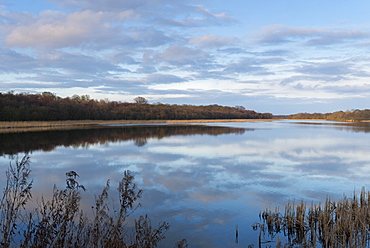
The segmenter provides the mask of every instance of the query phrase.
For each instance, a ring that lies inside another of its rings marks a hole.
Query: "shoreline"
[[[111,125],[123,125],[162,124],[175,124],[218,123],[246,122],[266,122],[286,120],[299,121],[307,121],[311,120],[318,121],[328,121],[325,119],[296,119],[276,118],[271,119],[206,119],[184,120],[75,120],[53,121],[0,121],[0,133],[25,132],[56,130],[81,129],[90,128],[98,128]],[[362,122],[370,122],[370,120],[363,120]],[[343,121],[349,123],[352,121]]]
[[[78,129],[87,128],[111,125],[120,125],[161,124],[167,123],[172,124],[213,123],[239,122],[262,121],[272,121],[283,120],[281,119],[201,119],[197,120],[78,120],[74,121],[70,120],[62,121],[14,121],[0,122],[0,133],[20,132],[39,131],[55,130]]]

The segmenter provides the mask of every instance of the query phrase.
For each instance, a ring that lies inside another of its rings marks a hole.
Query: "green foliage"
[[[135,98],[136,103],[132,103],[103,100],[98,101],[92,99],[87,95],[80,96],[74,95],[70,98],[61,98],[50,92],[45,92],[41,94],[16,94],[10,92],[6,94],[0,93],[0,121],[44,121],[67,120],[165,120],[207,119],[267,119],[272,118],[272,114],[268,113],[258,113],[254,111],[244,109],[244,107],[228,107],[216,105],[199,106],[187,105],[147,104],[147,100],[142,97]]]
[[[95,206],[93,206],[94,217],[90,220],[80,208],[81,194],[80,189],[85,190],[77,181],[78,173],[71,171],[66,173],[66,188],[61,190],[54,186],[53,195],[49,201],[42,197],[35,210],[26,210],[26,204],[32,197],[31,193],[32,183],[28,178],[30,174],[29,163],[29,156],[25,155],[21,161],[16,161],[15,166],[11,165],[7,172],[7,182],[0,205],[0,215],[1,247],[112,247],[132,248],[157,247],[160,241],[165,238],[165,233],[169,228],[169,223],[162,222],[154,229],[148,216],[141,216],[135,222],[134,232],[130,234],[126,227],[126,219],[139,205],[134,204],[141,196],[142,191],[137,188],[134,182],[134,177],[129,171],[125,171],[124,175],[117,189],[119,193],[119,209],[115,209],[114,204],[109,198],[109,180],[100,195],[96,196]]]

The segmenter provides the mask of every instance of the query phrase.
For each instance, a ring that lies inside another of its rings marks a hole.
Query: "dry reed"
[[[101,125],[117,125],[140,124],[170,123],[176,124],[177,123],[210,123],[233,122],[262,121],[274,121],[278,119],[207,119],[201,120],[92,120],[60,121],[15,121],[5,122],[7,121],[0,122],[0,133],[16,132],[39,131],[47,130],[64,129],[75,129]]]
[[[354,193],[353,197],[349,198],[345,196],[337,202],[327,198],[324,203],[314,204],[307,204],[303,201],[298,204],[294,202],[288,202],[283,213],[276,209],[274,211],[267,209],[260,213],[260,218],[264,221],[259,225],[263,234],[265,231],[271,240],[278,234],[284,235],[287,239],[286,247],[369,247],[370,243],[370,192],[366,192],[363,187],[359,195]],[[277,247],[282,247],[279,240]]]
[[[125,248],[156,247],[165,237],[165,233],[169,228],[169,223],[161,222],[157,228],[153,227],[148,216],[141,216],[135,222],[134,231],[127,230],[127,218],[139,205],[135,203],[141,196],[142,191],[138,189],[134,181],[134,177],[129,171],[125,171],[122,181],[118,184],[119,201],[118,210],[109,198],[109,180],[101,194],[97,196],[93,207],[94,217],[90,220],[80,208],[81,191],[86,189],[76,181],[78,174],[73,171],[66,173],[66,188],[61,190],[54,186],[52,198],[48,201],[42,197],[35,210],[26,210],[26,204],[32,197],[31,190],[33,182],[28,179],[30,172],[30,157],[26,155],[19,161],[15,161],[15,166],[11,165],[6,173],[7,181],[0,204],[0,247],[7,247],[119,247]],[[176,243],[176,247],[187,247],[186,239]]]

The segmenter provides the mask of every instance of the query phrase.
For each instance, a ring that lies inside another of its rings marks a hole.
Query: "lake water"
[[[77,180],[86,187],[87,191],[82,193],[84,198],[83,205],[87,209],[93,205],[94,194],[98,194],[109,179],[113,191],[121,179],[124,171],[129,169],[135,176],[135,181],[144,192],[141,201],[142,206],[133,215],[148,214],[154,226],[162,220],[170,223],[171,227],[160,247],[172,247],[176,241],[186,238],[190,247],[246,247],[250,244],[258,244],[258,232],[252,230],[251,225],[259,220],[259,213],[266,208],[282,205],[293,199],[317,202],[322,201],[328,196],[334,199],[360,191],[363,186],[368,190],[370,182],[370,125],[363,124],[310,121],[268,121],[262,122],[220,123],[201,125],[158,125],[154,126],[142,125],[104,127],[86,130],[31,132],[30,133],[0,134],[0,169],[5,172],[11,160],[10,155],[22,154],[30,151],[34,201],[42,195],[51,195],[53,184],[62,189],[65,185],[65,173],[74,169],[80,176]],[[4,172],[1,177],[1,186],[4,186],[5,177]],[[239,231],[238,240],[235,234],[236,224]]]

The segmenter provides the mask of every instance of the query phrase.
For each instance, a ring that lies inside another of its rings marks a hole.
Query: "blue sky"
[[[370,92],[370,71],[369,67],[370,33],[370,1],[309,1],[191,0],[187,1],[173,0],[36,0],[31,2],[24,0],[0,0],[0,93],[8,91],[38,93],[49,91],[63,97],[88,94],[93,98],[132,102],[136,96],[144,96],[151,103],[188,104],[201,105],[216,104],[230,106],[240,105],[252,110],[277,114],[288,114],[300,112],[331,112],[341,110],[369,108],[368,103]]]

